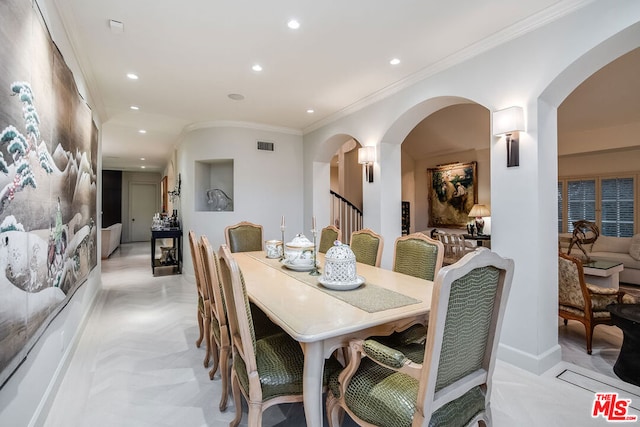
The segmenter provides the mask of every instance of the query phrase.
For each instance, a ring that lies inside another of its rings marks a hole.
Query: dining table
[[[303,385],[303,402],[307,426],[318,427],[323,426],[323,376],[324,362],[334,351],[348,346],[350,340],[385,335],[404,330],[415,324],[427,325],[431,302],[433,282],[378,267],[357,263],[356,272],[363,284],[353,290],[333,290],[321,285],[325,254],[317,253],[317,262],[321,275],[313,275],[294,266],[292,270],[278,259],[267,258],[264,251],[233,253],[243,275],[249,299],[265,313],[268,317],[301,345],[304,356]]]

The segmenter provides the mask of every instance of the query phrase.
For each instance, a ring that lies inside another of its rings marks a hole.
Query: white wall
[[[432,112],[454,103],[450,97],[471,100],[493,111],[513,105],[525,107],[527,130],[520,138],[520,167],[506,168],[505,142],[494,137],[490,147],[492,230],[492,249],[515,260],[516,270],[500,344],[500,358],[537,373],[552,367],[561,357],[557,339],[557,246],[556,223],[557,137],[556,110],[562,101],[580,82],[616,57],[640,45],[640,6],[640,2],[629,0],[616,1],[615,8],[607,0],[597,0],[540,28],[469,59],[442,72],[436,73],[386,98],[343,117],[305,134],[305,169],[326,160],[326,147],[335,135],[348,134],[364,144],[379,146],[376,179],[384,178],[384,183],[364,186],[365,223],[379,224],[386,242],[393,242],[400,233],[400,158],[390,146],[400,144],[413,127]],[[325,191],[322,182],[305,182],[305,191],[314,193],[305,202],[305,213],[312,212],[316,192]],[[391,249],[383,254],[383,266],[390,265]],[[522,236],[523,225],[532,232]],[[604,49],[600,44],[611,39]]]
[[[289,241],[298,233],[304,233],[310,238],[309,230],[303,228],[303,195],[302,137],[298,132],[246,124],[244,123],[210,123],[204,127],[196,127],[184,133],[178,147],[177,169],[182,178],[182,195],[179,202],[184,231],[193,230],[199,236],[205,233],[214,249],[225,242],[224,227],[243,221],[247,221],[263,225],[265,239],[281,239],[280,225],[282,216],[286,219],[285,241]],[[195,211],[194,190],[195,186],[195,161],[207,161],[216,159],[233,159],[234,177],[234,208],[233,212]],[[257,140],[275,142],[275,151],[259,151],[256,147]],[[185,266],[188,274],[193,274],[188,246],[185,242]]]

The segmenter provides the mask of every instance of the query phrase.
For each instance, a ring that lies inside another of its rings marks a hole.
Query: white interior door
[[[130,241],[150,241],[151,233],[151,228],[153,216],[158,211],[158,188],[156,183],[130,183],[130,200],[129,204],[130,208]]]

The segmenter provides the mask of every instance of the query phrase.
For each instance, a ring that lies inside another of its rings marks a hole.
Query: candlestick
[[[321,274],[317,266],[317,252],[316,239],[317,233],[314,226],[314,229],[312,230],[313,238],[313,268],[310,272],[309,274],[313,276],[317,276]],[[314,216],[312,221],[315,226],[315,218]]]
[[[312,232],[315,232],[316,230],[316,220],[315,216],[312,216]]]
[[[282,252],[280,258],[280,260],[283,260],[285,257],[285,245],[285,218],[286,217],[282,216],[281,228],[281,232],[282,238],[281,237],[282,245]]]

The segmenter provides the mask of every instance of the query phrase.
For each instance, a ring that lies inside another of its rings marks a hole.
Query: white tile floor
[[[220,379],[209,380],[207,371],[203,366],[204,348],[196,348],[194,344],[198,334],[195,309],[196,297],[195,288],[181,276],[155,277],[151,276],[148,244],[123,244],[103,265],[103,290],[99,301],[91,315],[45,422],[45,426],[182,426],[227,426],[234,414],[233,402],[225,413],[219,413]],[[609,424],[602,418],[592,419],[591,412],[595,391],[619,391],[632,399],[633,414],[640,415],[640,388],[618,381],[611,369],[622,338],[614,327],[600,326],[596,329],[593,356],[586,355],[581,325],[571,325],[559,328],[564,359],[592,370],[585,369],[570,363],[564,363],[542,376],[537,376],[503,362],[498,362],[493,382],[492,409],[495,426],[596,426]],[[304,426],[304,414],[300,404],[291,404],[267,409],[264,419],[264,426]],[[354,426],[350,420],[345,420],[343,426]],[[245,416],[241,425],[247,425]]]

